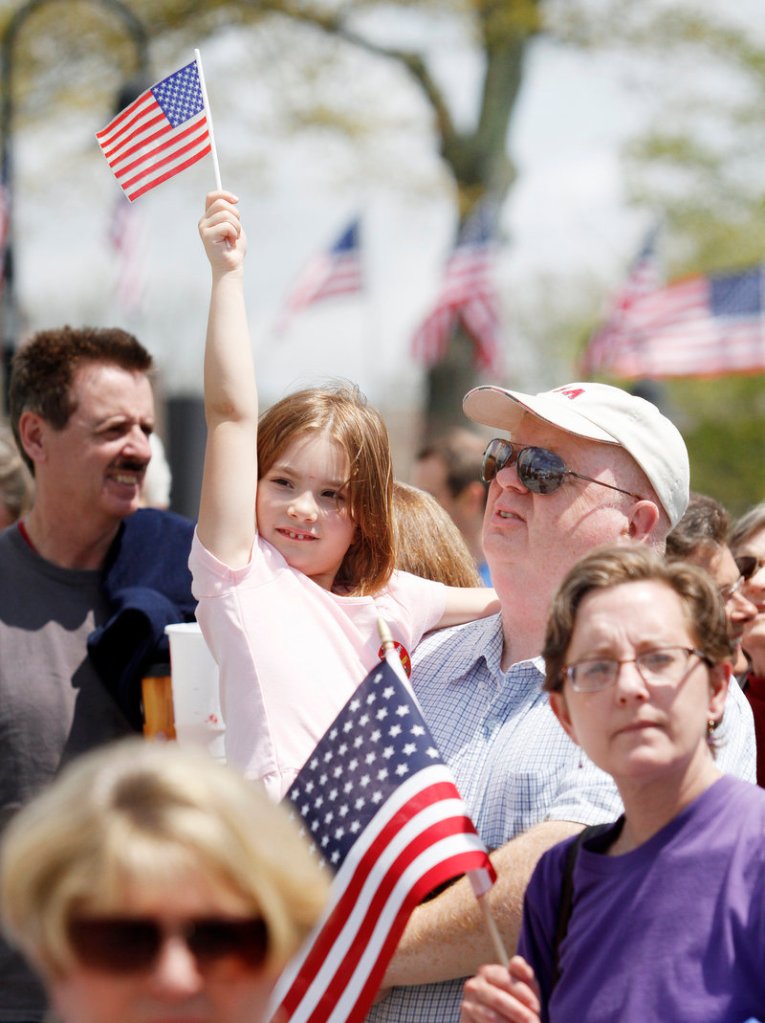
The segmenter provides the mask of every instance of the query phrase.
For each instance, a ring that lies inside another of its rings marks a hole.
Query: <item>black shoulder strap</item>
[[[579,851],[583,843],[614,828],[614,822],[586,827],[579,833],[569,847],[566,854],[556,930],[554,938],[552,978],[550,992],[559,979],[560,971],[560,946],[566,935],[572,910],[574,889],[573,880],[574,870]]]

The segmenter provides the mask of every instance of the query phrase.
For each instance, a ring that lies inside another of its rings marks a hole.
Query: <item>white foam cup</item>
[[[194,622],[167,625],[165,631],[169,638],[173,703],[176,736],[178,742],[204,746],[215,759],[225,760],[224,741],[225,727],[220,702],[218,667],[205,641],[198,624]]]

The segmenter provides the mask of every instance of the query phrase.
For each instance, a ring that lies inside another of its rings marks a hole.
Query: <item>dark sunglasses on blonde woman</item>
[[[263,918],[222,918],[214,917],[192,918],[171,927],[159,920],[148,917],[110,916],[84,916],[72,918],[68,925],[68,937],[76,958],[85,966],[107,972],[128,973],[150,969],[155,963],[166,940],[179,936],[193,956],[200,971],[214,966],[223,959],[234,960],[243,968],[256,969],[263,965],[268,951],[268,928]]]

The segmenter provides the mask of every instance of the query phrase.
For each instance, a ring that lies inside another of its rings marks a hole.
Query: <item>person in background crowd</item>
[[[744,580],[743,592],[756,608],[756,615],[746,626],[742,640],[742,647],[749,664],[740,678],[741,685],[753,711],[757,745],[757,782],[765,788],[765,572],[765,501],[753,507],[736,522],[731,533],[730,545],[739,570]]]
[[[707,495],[692,493],[687,510],[680,521],[667,536],[666,555],[670,560],[685,560],[703,567],[714,580],[725,605],[731,639],[734,645],[734,672],[746,670],[746,659],[741,647],[743,633],[757,613],[756,606],[746,597],[744,576],[740,572],[728,544],[731,522],[729,514],[722,504]]]
[[[544,649],[547,689],[553,710],[568,735],[617,783],[625,811],[619,820],[576,844],[570,839],[547,852],[536,867],[526,894],[519,951],[508,967],[485,966],[466,984],[461,1019],[465,1023],[508,1019],[531,1023],[612,1022],[741,1023],[761,1014],[765,1003],[765,880],[765,794],[755,786],[721,773],[714,759],[714,733],[723,712],[731,671],[732,648],[722,601],[706,571],[683,561],[667,561],[646,548],[608,547],[592,553],[570,571],[553,603]]]
[[[141,677],[151,662],[168,659],[164,625],[194,618],[194,605],[187,562],[194,524],[171,513],[139,508],[141,487],[151,454],[149,438],[155,424],[150,355],[135,337],[117,328],[62,328],[35,333],[15,351],[10,378],[10,419],[17,445],[36,482],[34,500],[28,511],[0,537],[0,832],[13,814],[52,781],[64,763],[81,753],[142,728]],[[34,1023],[43,1019],[46,1007],[44,991],[19,956],[0,941],[0,1018]]]
[[[10,426],[5,422],[0,422],[0,530],[14,523],[28,511],[32,504],[34,487],[31,475],[23,461],[14,440]]]
[[[508,949],[516,948],[524,892],[534,866],[543,851],[587,825],[616,819],[622,807],[613,780],[583,755],[557,722],[542,687],[544,664],[541,655],[550,603],[565,574],[589,551],[609,543],[646,545],[663,554],[667,532],[679,521],[688,503],[690,470],[686,446],[678,430],[652,403],[610,385],[580,381],[534,395],[488,385],[472,389],[463,402],[468,417],[510,435],[491,440],[484,455],[483,477],[490,485],[482,540],[501,607],[501,615],[435,634],[422,643],[414,660],[413,685],[438,747],[452,769],[470,815],[492,854],[499,880],[486,898]],[[383,982],[384,991],[368,1017],[378,1023],[457,1021],[464,979],[495,954],[469,882],[462,880],[415,909]],[[734,686],[721,731],[719,765],[724,770],[754,781],[755,763],[752,722],[741,693]]]
[[[150,1023],[161,1020],[192,1020],[196,1023],[265,1023],[270,990],[278,974],[317,921],[325,903],[328,881],[285,811],[268,800],[255,786],[201,751],[129,739],[81,757],[18,814],[7,830],[0,854],[0,898],[3,925],[11,941],[22,950],[43,979],[59,1023]]]
[[[459,529],[468,547],[485,585],[491,586],[491,578],[482,545],[482,527],[488,489],[480,474],[485,441],[474,432],[456,427],[443,437],[426,445],[418,452],[412,472],[412,484],[430,493],[447,512]]]
[[[467,587],[482,586],[482,581],[469,550],[454,521],[432,495],[425,491],[398,480],[393,481],[393,522],[397,569],[425,578],[436,580],[450,586]]]

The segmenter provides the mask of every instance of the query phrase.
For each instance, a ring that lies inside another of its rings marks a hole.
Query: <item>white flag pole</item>
[[[208,126],[208,130],[211,146],[211,153],[213,160],[216,188],[219,192],[222,189],[221,178],[216,145],[214,136],[212,116],[210,108],[200,53],[199,49],[194,50],[196,64]]]
[[[509,957],[497,925],[485,897],[492,886],[484,870],[470,870],[468,876],[483,917],[484,922],[498,961],[503,966],[507,968]],[[378,630],[382,644],[385,659],[397,676],[411,693],[411,684],[407,676],[395,645],[387,622],[379,615],[378,620]]]

